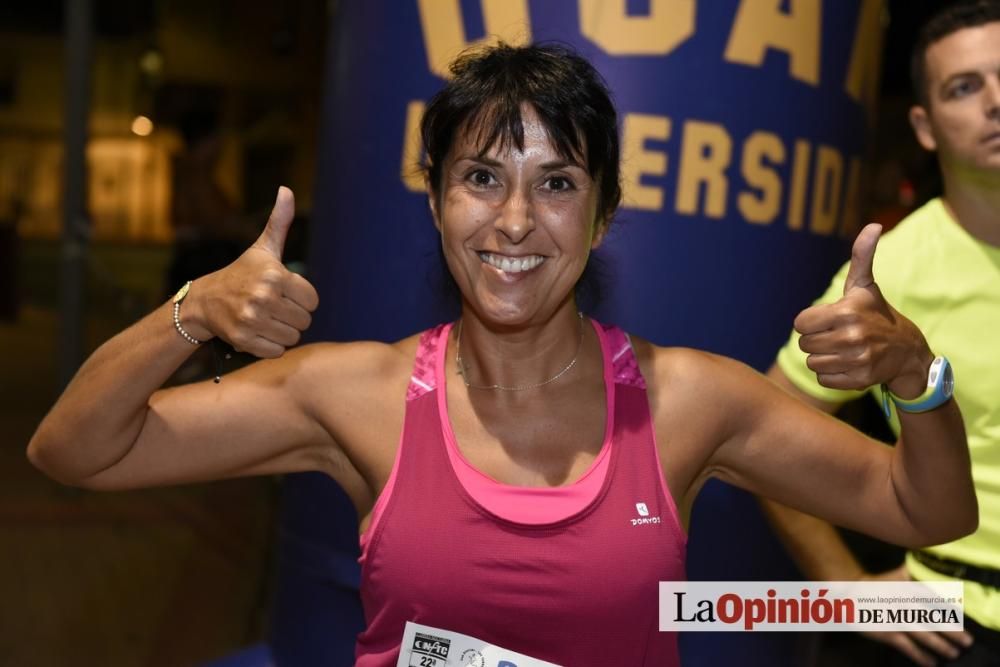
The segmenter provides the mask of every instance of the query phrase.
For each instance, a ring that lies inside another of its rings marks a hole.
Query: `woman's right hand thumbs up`
[[[318,306],[318,295],[314,287],[303,277],[287,269],[282,262],[285,241],[295,213],[293,192],[282,185],[265,228],[254,244],[229,266],[194,281],[182,311],[183,325],[196,339],[203,340],[218,336],[238,350],[263,358],[277,358],[298,342],[301,335],[311,324],[311,314]]]

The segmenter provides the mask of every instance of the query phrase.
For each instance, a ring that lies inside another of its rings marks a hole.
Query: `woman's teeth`
[[[481,260],[490,265],[506,273],[517,273],[533,269],[540,265],[546,259],[542,256],[536,255],[531,255],[523,257],[513,258],[485,253],[479,253]]]

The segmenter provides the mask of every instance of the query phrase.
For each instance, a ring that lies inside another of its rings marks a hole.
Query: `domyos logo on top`
[[[467,47],[501,40],[514,44],[554,38],[593,46],[607,56],[637,63],[637,69],[650,59],[670,59],[686,45],[699,39],[699,31],[725,32],[717,57],[725,65],[762,70],[767,64],[782,63],[788,87],[795,84],[829,93],[832,86],[864,117],[876,97],[880,64],[882,2],[878,0],[860,0],[848,49],[824,49],[824,0],[737,0],[725,27],[714,15],[709,26],[698,22],[699,11],[720,11],[703,0],[647,0],[644,4],[621,0],[577,0],[578,38],[565,34],[534,34],[531,14],[550,10],[549,5],[521,0],[479,0],[484,38],[469,40],[460,0],[417,0],[428,71],[445,79],[452,59]],[[858,229],[858,201],[861,195],[863,143],[788,136],[788,123],[780,121],[783,99],[773,99],[774,127],[742,127],[746,120],[732,117],[745,109],[731,109],[729,117],[675,117],[625,108],[630,102],[619,95],[623,157],[624,208],[706,218],[737,218],[754,225],[769,225],[780,219],[788,228],[825,236],[853,237]],[[400,176],[408,191],[422,192],[425,186],[419,168],[419,122],[425,106],[423,99],[407,103]],[[841,62],[823,62],[831,50]],[[617,77],[608,76],[613,89],[620,85]],[[746,106],[761,105],[761,100],[747,99]],[[645,7],[640,15],[632,5]]]

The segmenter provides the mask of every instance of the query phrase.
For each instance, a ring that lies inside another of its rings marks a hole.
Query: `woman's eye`
[[[560,176],[552,176],[547,181],[547,186],[549,190],[556,192],[560,192],[572,189],[573,185],[567,178]]]
[[[475,170],[469,176],[470,180],[477,186],[490,186],[494,181],[493,175],[489,172],[484,170]]]

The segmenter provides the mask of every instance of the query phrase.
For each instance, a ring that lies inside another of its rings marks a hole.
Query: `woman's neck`
[[[454,349],[457,369],[462,375],[466,385],[475,388],[502,391],[527,391],[563,381],[571,377],[584,348],[583,343],[585,330],[583,318],[575,309],[575,303],[569,301],[544,323],[513,327],[492,324],[477,317],[472,308],[464,307],[461,321],[455,326]]]

